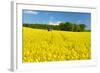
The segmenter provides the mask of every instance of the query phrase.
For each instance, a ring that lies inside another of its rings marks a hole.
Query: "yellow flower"
[[[76,60],[90,59],[91,57],[91,48],[90,50],[91,44],[91,33],[89,32],[73,32],[61,31],[57,31],[55,30],[49,31],[41,29],[35,29],[24,27],[23,28],[23,62],[38,62],[55,61]]]

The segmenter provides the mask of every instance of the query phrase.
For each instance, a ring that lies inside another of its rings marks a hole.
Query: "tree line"
[[[24,23],[23,26],[26,27],[34,28],[39,29],[45,29],[52,30],[56,30],[69,31],[78,32],[87,31],[91,31],[89,30],[84,29],[86,28],[86,25],[84,24],[77,24],[69,22],[62,22],[64,23],[60,23],[59,25],[55,25],[41,24],[28,24]]]

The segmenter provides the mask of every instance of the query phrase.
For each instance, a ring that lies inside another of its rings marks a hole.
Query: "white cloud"
[[[50,25],[58,25],[62,22],[60,21],[56,22],[49,22]]]
[[[31,14],[37,15],[39,13],[36,11],[24,11],[24,13]]]

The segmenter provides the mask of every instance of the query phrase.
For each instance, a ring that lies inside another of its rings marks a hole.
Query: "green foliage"
[[[72,29],[72,24],[69,22],[65,22],[67,23],[60,23],[59,26],[60,30],[71,31]]]
[[[47,29],[50,30],[48,29],[52,30],[50,29],[55,30],[70,31],[77,32],[87,31],[85,29],[86,25],[84,24],[77,24],[69,22],[64,22],[62,23],[58,24],[60,25],[55,25],[41,24],[23,24],[24,27],[27,27],[39,29]],[[89,31],[90,31],[90,30],[89,29]]]
[[[84,31],[86,26],[83,24],[79,24],[79,25],[81,29],[79,30]]]

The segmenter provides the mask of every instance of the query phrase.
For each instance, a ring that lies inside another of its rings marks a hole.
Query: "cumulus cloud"
[[[56,21],[58,22],[49,22],[50,25],[58,25],[62,22],[60,21]]]
[[[33,11],[29,10],[30,11],[24,11],[24,13],[31,14],[37,15],[39,13],[37,11]]]

